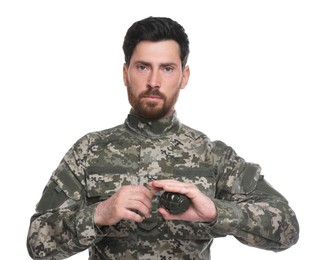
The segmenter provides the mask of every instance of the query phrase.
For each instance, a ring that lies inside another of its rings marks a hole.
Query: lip
[[[150,100],[155,100],[162,99],[160,96],[152,95],[148,96],[144,96],[143,98]]]

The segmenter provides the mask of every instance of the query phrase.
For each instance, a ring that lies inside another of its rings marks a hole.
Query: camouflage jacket
[[[36,208],[36,213],[32,216],[28,233],[27,246],[30,256],[35,259],[63,259],[89,248],[90,259],[210,259],[210,246],[214,238],[228,235],[232,235],[244,244],[268,250],[279,251],[289,248],[298,241],[299,227],[295,214],[289,206],[287,200],[264,180],[258,165],[246,162],[236,154],[232,148],[219,141],[212,142],[202,133],[180,123],[175,114],[171,117],[152,122],[129,114],[124,124],[107,130],[87,134],[76,142],[66,154],[60,164],[51,177]],[[153,201],[152,217],[140,223],[124,220],[113,226],[98,228],[93,221],[93,213],[99,202],[106,199],[123,185],[145,185],[153,179],[175,179],[196,184],[198,188],[213,200],[218,211],[217,219],[212,223],[203,223],[176,221],[164,221],[157,210],[157,200]]]

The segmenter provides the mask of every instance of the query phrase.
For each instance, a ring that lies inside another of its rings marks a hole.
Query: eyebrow
[[[176,63],[172,62],[168,62],[164,63],[160,63],[160,66],[166,67],[167,66],[178,66]],[[146,61],[139,60],[134,62],[135,64],[139,63],[143,64],[147,66],[151,66],[151,63]]]

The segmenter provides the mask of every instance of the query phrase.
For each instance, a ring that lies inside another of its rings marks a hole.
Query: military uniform
[[[156,121],[148,121],[129,113],[124,124],[107,130],[90,133],[79,139],[67,153],[51,177],[36,208],[36,213],[32,216],[27,241],[29,254],[36,259],[62,259],[89,248],[90,259],[210,259],[210,247],[214,238],[228,235],[232,235],[245,244],[269,250],[278,251],[286,249],[297,242],[299,231],[297,219],[285,198],[265,182],[258,165],[246,162],[236,154],[232,148],[219,141],[212,142],[202,133],[180,123],[175,115]],[[213,200],[218,211],[217,219],[211,223],[202,223],[179,221],[164,221],[157,210],[159,206],[158,197],[154,197],[151,217],[140,223],[124,220],[112,226],[99,228],[94,224],[93,217],[94,211],[99,202],[108,198],[124,185],[145,185],[154,179],[174,179],[184,182],[194,183],[199,189]]]

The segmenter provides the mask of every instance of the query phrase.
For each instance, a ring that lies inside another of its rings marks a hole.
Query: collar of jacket
[[[136,133],[146,137],[160,137],[175,133],[179,130],[181,124],[177,118],[177,115],[175,111],[172,116],[153,121],[151,121],[133,114],[131,112],[128,116],[125,122],[126,127]]]

